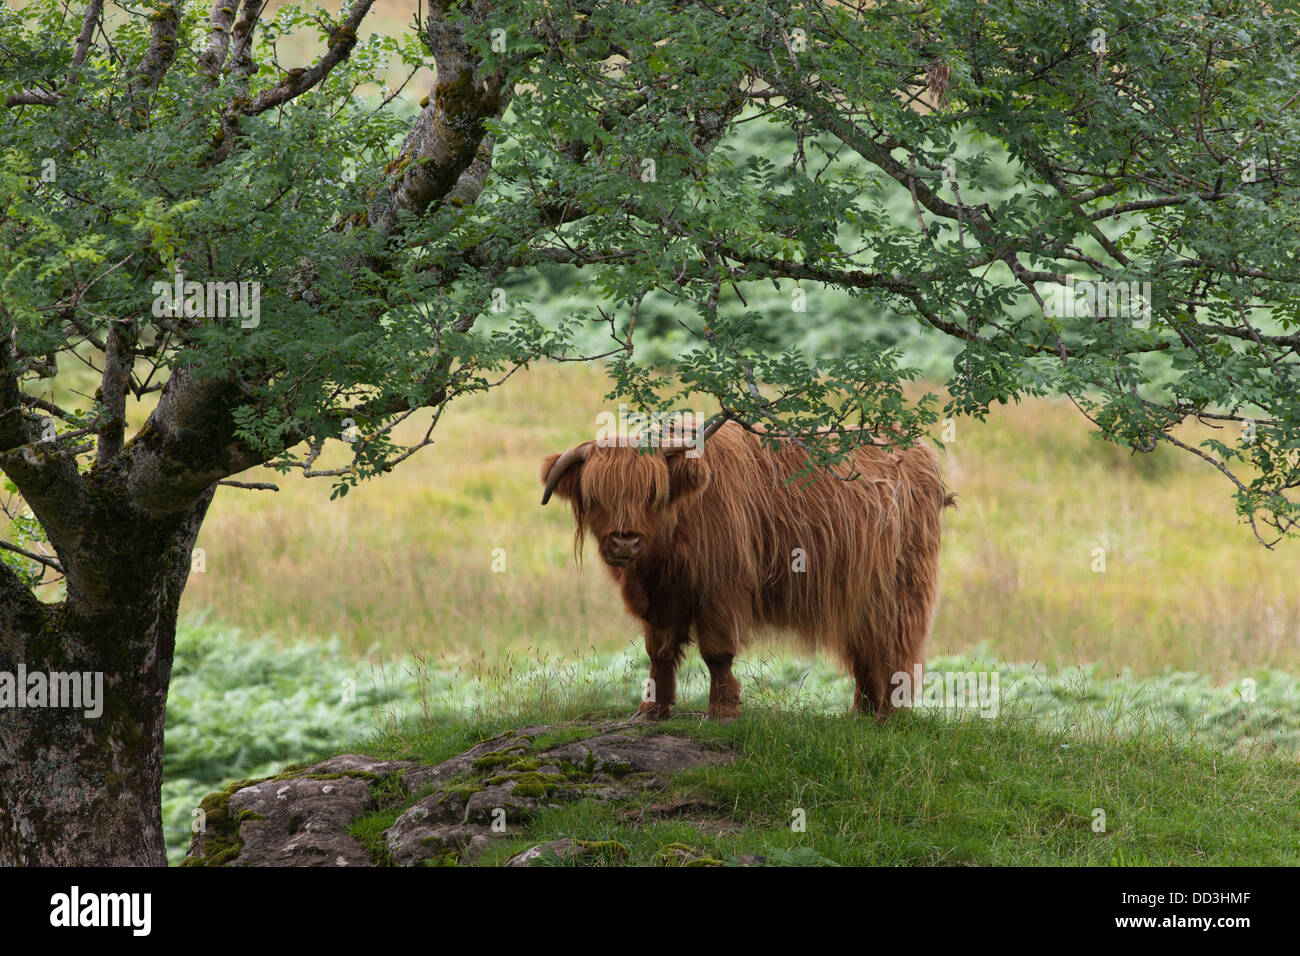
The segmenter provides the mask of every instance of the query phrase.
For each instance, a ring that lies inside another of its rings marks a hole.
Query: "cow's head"
[[[540,475],[545,488],[542,505],[555,494],[571,503],[577,523],[575,549],[580,553],[584,528],[593,534],[604,562],[615,567],[627,567],[660,551],[672,536],[683,507],[708,486],[711,472],[704,456],[688,454],[692,446],[680,444],[648,449],[618,445],[603,445],[591,440],[562,453],[547,456]]]

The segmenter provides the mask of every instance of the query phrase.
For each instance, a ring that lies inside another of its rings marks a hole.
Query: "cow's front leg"
[[[725,628],[702,628],[700,634],[700,652],[710,672],[710,688],[707,718],[728,721],[738,716],[741,686],[731,671],[737,643]]]
[[[731,669],[733,659],[732,655],[722,655],[704,659],[710,671],[710,688],[707,712],[708,718],[728,722],[738,716],[741,686]]]
[[[668,719],[676,700],[676,672],[683,653],[686,635],[680,631],[668,629],[653,628],[647,625],[645,632],[645,644],[650,660],[650,672],[643,693],[637,716],[652,720]]]

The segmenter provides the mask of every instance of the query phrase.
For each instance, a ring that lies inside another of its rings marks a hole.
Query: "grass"
[[[221,488],[199,539],[206,570],[191,576],[183,604],[253,633],[337,635],[348,655],[416,653],[438,664],[466,666],[508,650],[528,655],[544,650],[561,655],[618,650],[640,635],[597,561],[577,570],[571,558],[572,517],[562,506],[539,507],[538,469],[544,455],[590,437],[606,386],[597,369],[540,365],[515,377],[499,390],[452,406],[439,427],[439,442],[382,478],[330,503],[328,482],[248,472],[242,478],[280,483],[278,494]],[[1293,587],[1300,565],[1294,543],[1267,552],[1235,518],[1227,484],[1213,470],[1170,448],[1137,456],[1091,438],[1085,421],[1065,402],[1037,400],[997,410],[985,424],[961,419],[943,457],[947,480],[959,496],[959,508],[945,517],[941,604],[930,647],[935,655],[991,647],[1002,660],[1037,662],[1054,669],[1091,663],[1107,674],[1159,675],[1171,669],[1204,672],[1220,683],[1235,682],[1254,669],[1300,670],[1300,596]],[[504,550],[505,571],[493,571],[494,549]],[[1105,571],[1094,571],[1097,548],[1104,549]],[[345,460],[336,447],[325,467]]]
[[[1079,812],[1088,817],[1087,835],[1062,832],[1077,861],[1108,862],[1110,849],[1129,861],[1277,862],[1289,859],[1281,834],[1295,823],[1300,702],[1293,678],[1281,672],[1259,672],[1253,692],[1215,686],[1204,674],[1175,674],[1138,681],[1130,675],[1108,678],[1091,669],[1052,672],[1029,665],[997,663],[990,654],[930,659],[931,671],[997,673],[998,705],[996,717],[904,713],[882,726],[843,714],[850,698],[850,681],[819,661],[768,652],[752,654],[736,667],[744,688],[741,720],[727,728],[683,718],[668,725],[689,735],[723,735],[717,739],[746,754],[735,767],[682,777],[660,803],[694,795],[714,805],[716,819],[656,821],[650,831],[665,842],[639,843],[643,835],[617,835],[628,822],[617,814],[636,809],[567,808],[544,814],[536,832],[593,840],[620,839],[645,859],[669,843],[684,843],[722,860],[745,853],[792,853],[803,847],[839,862],[865,861],[880,845],[853,846],[858,832],[882,833],[906,816],[902,834],[958,855],[928,857],[918,848],[913,861],[1020,862],[1043,859],[1026,841],[1051,808],[1070,808],[1062,829],[1073,830]],[[597,656],[522,658],[506,651],[489,663],[454,670],[415,657],[368,667],[339,654],[337,645],[250,640],[239,632],[201,619],[185,619],[168,703],[163,787],[169,857],[176,862],[188,846],[192,810],[207,793],[341,751],[441,762],[485,737],[534,722],[560,727],[534,748],[590,734],[574,720],[584,714],[628,715],[641,692],[643,653],[636,647]],[[788,819],[759,803],[794,791],[819,843],[794,841]],[[701,712],[707,697],[707,670],[690,657],[681,673],[680,708]],[[382,856],[380,836],[409,800],[356,821],[355,834]],[[1221,840],[1197,835],[1197,849],[1169,835],[1217,826],[1233,800],[1238,817]],[[1100,807],[1125,840],[1078,840],[1091,835],[1091,810]],[[983,829],[1010,837],[983,855],[962,856]],[[847,829],[859,813],[877,813],[872,831]],[[1257,842],[1240,842],[1240,830],[1263,827]],[[963,842],[952,842],[961,819],[970,819]],[[996,781],[980,805],[980,787]]]
[[[1197,744],[1172,744],[1152,736],[1049,732],[1018,716],[979,721],[905,712],[882,726],[855,716],[761,706],[747,709],[734,724],[719,725],[681,716],[656,728],[735,750],[738,758],[729,765],[695,768],[674,778],[666,791],[651,791],[628,803],[576,803],[543,810],[525,830],[507,831],[478,863],[492,866],[535,843],[567,837],[603,845],[584,864],[701,865],[737,863],[746,856],[786,865],[1171,865],[1296,864],[1300,859],[1294,835],[1300,820],[1294,762],[1270,757],[1225,756]],[[371,742],[369,749],[387,756],[438,759],[501,728],[497,720],[411,736],[397,733]],[[379,834],[404,808],[398,805],[357,823],[354,834],[379,848]],[[526,715],[526,723],[558,719],[554,710]]]

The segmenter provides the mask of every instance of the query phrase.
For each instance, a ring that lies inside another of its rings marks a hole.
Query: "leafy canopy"
[[[340,10],[167,2],[75,14],[56,0],[0,11],[6,122],[0,126],[0,314],[8,337],[6,413],[23,424],[0,430],[0,464],[26,495],[37,491],[32,453],[91,460],[101,471],[136,467],[147,435],[122,435],[123,402],[166,386],[203,407],[161,403],[145,428],[193,430],[205,451],[167,446],[172,475],[194,475],[193,491],[259,463],[333,477],[337,493],[411,454],[391,436],[396,421],[498,383],[513,367],[541,358],[608,359],[614,397],[644,409],[692,406],[709,397],[745,426],[802,437],[812,464],[836,464],[848,446],[878,434],[907,445],[944,416],[975,414],[1024,395],[1068,394],[1105,438],[1144,451],[1171,442],[1225,473],[1261,541],[1295,530],[1300,469],[1297,129],[1299,19],[1293,4],[1182,0],[731,3],[434,0],[405,30],[359,38],[371,2],[358,0]],[[850,292],[862,317],[918,325],[960,343],[944,397],[909,398],[899,352],[867,334],[827,355],[774,343],[771,328],[827,321],[799,303],[816,286]],[[257,283],[258,317],[159,308],[158,283]],[[585,293],[560,321],[543,321],[507,288],[538,274]],[[647,360],[641,310],[666,299],[689,344],[665,363]],[[89,363],[104,382],[91,402],[54,403],[51,379],[67,363]],[[437,79],[421,101],[378,84],[437,62]],[[276,42],[306,32],[317,37],[316,57],[306,68],[279,63]],[[350,441],[353,463],[327,472],[313,467],[326,439]],[[1178,428],[1195,419],[1221,425],[1216,440],[1188,442]],[[782,314],[750,304],[775,283]],[[607,330],[606,345],[591,350],[591,328]]]

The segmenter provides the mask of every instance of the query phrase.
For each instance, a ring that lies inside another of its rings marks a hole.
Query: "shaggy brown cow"
[[[857,682],[853,708],[885,716],[891,709],[891,676],[899,672],[918,676],[937,599],[941,511],[954,501],[942,484],[935,452],[919,445],[899,452],[871,445],[852,452],[853,481],[822,473],[814,482],[786,483],[804,467],[805,451],[787,440],[773,451],[738,424],[730,421],[703,444],[703,454],[693,458],[681,444],[648,452],[632,447],[587,442],[543,462],[544,505],[554,492],[572,504],[577,527],[574,549],[580,556],[584,531],[591,532],[628,608],[643,624],[652,680],[639,712],[653,719],[668,717],[675,702],[675,673],[687,643],[694,637],[711,675],[708,716],[727,719],[737,714],[741,686],[730,670],[752,628],[792,628],[807,647],[821,646],[841,659]]]

